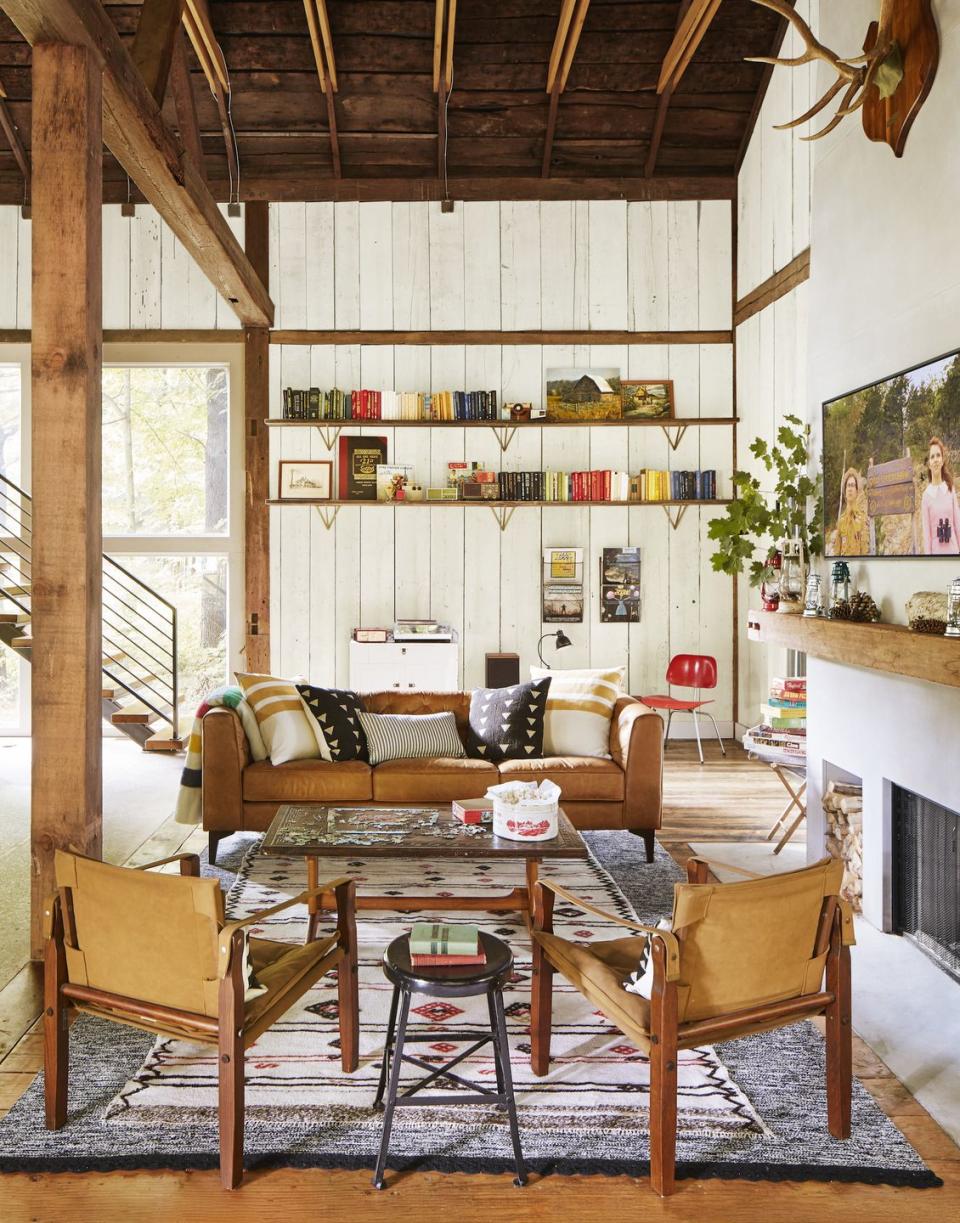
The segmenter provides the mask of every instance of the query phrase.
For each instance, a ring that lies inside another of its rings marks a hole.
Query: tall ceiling
[[[456,7],[452,86],[448,106],[447,162],[449,179],[467,195],[616,194],[621,190],[655,195],[727,194],[768,77],[762,66],[745,62],[745,56],[771,54],[782,32],[780,17],[745,0],[724,0],[666,108],[654,165],[647,165],[658,109],[657,80],[684,4],[679,0],[591,0],[557,111],[547,175],[543,166],[550,105],[545,82],[563,0],[460,0]],[[209,14],[229,71],[240,171],[240,196],[247,199],[408,198],[438,193],[438,96],[433,87],[435,0],[327,0],[338,86],[333,100],[342,174],[335,174],[326,100],[321,91],[303,0],[209,0]],[[30,146],[30,48],[7,18],[0,15],[0,81],[24,144]],[[228,198],[225,144],[216,105],[192,48],[187,51],[209,185],[218,199]],[[0,200],[20,202],[24,182],[0,130]],[[105,6],[125,42],[136,33],[140,4],[106,1]],[[105,153],[105,199],[126,199],[128,187],[120,167]],[[168,92],[163,115],[174,130],[178,120]]]

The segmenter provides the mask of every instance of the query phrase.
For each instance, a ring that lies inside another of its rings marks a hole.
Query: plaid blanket
[[[203,700],[197,710],[187,747],[185,763],[182,773],[175,811],[175,822],[186,824],[199,824],[202,816],[202,719],[211,708],[224,707],[234,709],[240,717],[254,760],[264,760],[267,754],[256,720],[245,699],[242,690],[236,686],[224,686],[211,691]]]

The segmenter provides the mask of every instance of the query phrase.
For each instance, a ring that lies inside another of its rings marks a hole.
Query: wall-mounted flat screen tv
[[[960,509],[957,480],[960,469],[960,350],[912,368],[823,403],[824,533],[825,555],[836,557],[960,556]]]

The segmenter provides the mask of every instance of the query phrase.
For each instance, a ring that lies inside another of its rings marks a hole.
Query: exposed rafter
[[[207,0],[185,0],[183,12],[183,25],[205,76],[214,98],[224,139],[229,177],[231,186],[231,201],[239,202],[239,168],[236,141],[231,118],[231,92],[229,76],[225,58],[213,30]]]
[[[548,67],[546,90],[550,98],[541,170],[541,176],[545,178],[550,176],[553,143],[558,113],[560,95],[564,91],[591,0],[563,0]]]
[[[127,174],[183,244],[189,254],[233,308],[243,324],[268,327],[273,321],[273,303],[190,158],[183,156],[107,13],[97,0],[45,0],[41,6],[34,0],[0,0],[4,10],[31,46],[39,42],[62,42],[90,48],[101,66],[103,82],[103,140]]]
[[[7,94],[1,81],[0,83],[0,126],[24,180],[24,194],[23,203],[25,207],[28,203],[30,196],[31,170],[29,157],[20,137],[19,130],[14,120],[7,103]]]
[[[339,179],[342,174],[338,132],[333,94],[338,91],[338,84],[331,29],[325,0],[303,0],[310,38],[321,90],[325,98],[334,177]]]
[[[205,177],[205,166],[200,128],[190,70],[187,61],[183,32],[181,28],[175,37],[169,81],[169,86],[173,99],[181,141],[187,154],[193,161],[201,176]]]
[[[721,0],[692,0],[676,31],[674,38],[664,58],[656,91],[661,95],[668,89],[675,90],[720,7]]]
[[[176,41],[178,37],[183,14],[184,0],[144,0],[140,12],[140,18],[131,51],[132,58],[150,92],[159,106],[163,104]]]
[[[651,135],[644,171],[645,177],[650,177],[654,172],[664,129],[667,113],[673,93],[673,85],[669,85],[660,95]],[[675,31],[675,37],[682,24],[685,16],[690,7],[691,0],[682,0],[678,13]]]
[[[447,121],[449,96],[453,81],[453,62],[456,20],[457,0],[436,0],[435,9],[433,60],[433,88],[438,96],[438,108],[437,177],[445,183],[447,179],[447,150],[448,134]],[[445,207],[453,206],[445,202]]]

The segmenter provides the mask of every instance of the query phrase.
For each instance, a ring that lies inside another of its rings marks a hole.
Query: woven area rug
[[[940,1183],[859,1085],[855,1083],[853,1140],[838,1143],[826,1134],[822,1040],[810,1024],[683,1055],[680,1071],[678,1175],[792,1179],[841,1179],[927,1186]],[[71,1031],[70,1115],[64,1130],[50,1135],[42,1125],[42,1084],[39,1079],[0,1124],[0,1170],[74,1170],[148,1167],[207,1168],[217,1164],[216,1062],[210,1051],[82,1017]],[[339,1071],[335,983],[325,978],[247,1053],[246,1164],[373,1168],[381,1120],[370,1108],[380,1063],[390,990],[378,966],[383,947],[417,916],[362,912],[359,923],[361,1002],[361,1066],[353,1076]],[[647,1062],[642,1056],[560,977],[556,977],[554,1055],[549,1076],[538,1080],[529,1073],[529,941],[519,916],[479,914],[481,925],[509,941],[517,963],[505,999],[525,1158],[536,1172],[647,1172]],[[406,1109],[395,1121],[388,1167],[507,1172],[512,1164],[504,1115],[475,1107]],[[642,845],[627,833],[588,834],[595,857],[586,863],[551,865],[547,872],[602,907],[647,921],[669,911],[677,868],[662,850],[651,867],[642,861]],[[321,879],[349,872],[362,890],[492,893],[511,887],[520,876],[491,863],[367,862],[359,859],[321,866]],[[245,916],[303,888],[305,876],[302,860],[261,857],[250,839],[229,900],[230,916]],[[420,1052],[444,1061],[457,1048],[444,1031],[485,1021],[485,1008],[421,999],[413,1017],[422,1030],[437,1032],[436,1045],[420,1046]],[[557,929],[583,941],[614,936],[614,928],[558,903]],[[293,909],[261,928],[268,937],[299,942],[306,916]],[[461,1071],[482,1081],[494,1076],[488,1048],[461,1065]]]

